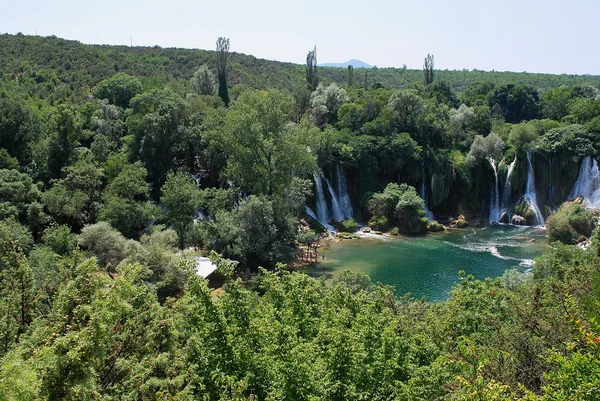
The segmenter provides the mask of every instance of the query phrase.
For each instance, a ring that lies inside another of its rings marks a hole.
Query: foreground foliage
[[[272,272],[261,270],[247,289],[239,279],[228,278],[221,294],[214,296],[204,280],[192,274],[181,262],[174,268],[184,284],[165,298],[152,283],[168,274],[152,268],[152,260],[137,259],[142,263],[122,263],[107,271],[77,251],[68,256],[55,255],[47,265],[52,274],[41,277],[17,248],[4,248],[0,284],[1,302],[0,397],[10,400],[135,400],[192,399],[319,400],[375,399],[518,400],[593,399],[600,388],[600,328],[595,319],[600,309],[597,240],[589,250],[560,245],[535,263],[533,277],[513,271],[500,278],[481,281],[467,275],[454,289],[446,302],[431,304],[408,298],[396,298],[393,289],[372,283],[367,276],[346,272],[331,285],[297,272],[291,273],[279,267]],[[230,277],[234,267],[218,259],[219,270]]]

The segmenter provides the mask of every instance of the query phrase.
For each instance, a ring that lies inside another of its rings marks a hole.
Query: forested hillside
[[[596,159],[600,151],[600,77],[514,73],[437,71],[431,62],[426,70],[377,69],[362,71],[318,67],[312,50],[305,66],[267,61],[230,52],[229,39],[218,38],[216,51],[85,45],[56,38],[1,35],[0,44],[0,399],[13,400],[388,400],[532,400],[595,399],[600,389],[599,262],[596,216],[580,204],[593,205],[600,195],[589,181],[600,181]],[[354,273],[345,274],[332,285],[284,267],[316,244],[329,222],[339,230],[356,231],[359,221],[375,230],[410,236],[444,228],[427,217],[428,208],[441,222],[452,222],[457,230],[471,223],[542,225],[547,218],[552,251],[536,262],[531,275],[509,270],[503,277],[481,281],[465,275],[445,303],[396,296],[393,290]],[[194,257],[210,253],[225,284],[217,295],[195,271]]]
[[[69,86],[60,90],[67,94],[73,91],[83,94],[101,80],[119,72],[140,77],[146,88],[171,84],[179,91],[185,91],[187,82],[200,65],[207,63],[214,67],[212,51],[153,47],[138,47],[95,45],[86,45],[79,42],[52,37],[27,36],[2,34],[0,38],[0,68],[5,75],[3,80],[10,81],[15,75],[27,77],[30,73],[37,84]],[[256,89],[277,88],[291,90],[304,86],[305,72],[303,65],[258,59],[250,55],[231,53],[230,58],[230,85],[243,84]],[[507,72],[459,71],[436,71],[438,79],[448,83],[455,91],[462,91],[471,84],[479,82],[498,83],[527,84],[542,89],[564,85],[574,85],[589,84],[595,86],[600,85],[600,76],[559,75]],[[363,86],[367,72],[367,86],[377,84],[397,89],[408,87],[412,84],[422,82],[423,73],[420,69],[414,70],[399,68],[376,68],[355,71],[355,80]],[[320,67],[319,72],[324,83],[347,83],[347,70],[338,68]]]

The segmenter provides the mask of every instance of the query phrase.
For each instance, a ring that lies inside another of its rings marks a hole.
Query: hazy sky
[[[230,37],[231,51],[255,55],[260,58],[304,63],[307,52],[316,44],[319,63],[342,62],[352,58],[360,59],[372,65],[421,68],[426,53],[434,53],[438,69],[472,69],[584,74],[600,74],[600,45],[597,20],[600,14],[600,0],[387,0],[286,1],[282,0],[197,0],[143,1],[29,0],[25,1],[6,1],[0,14],[0,32],[49,35],[98,44],[129,44],[131,36],[135,45],[213,49],[218,36]]]

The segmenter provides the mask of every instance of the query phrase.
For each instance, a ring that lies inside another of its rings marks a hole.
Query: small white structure
[[[206,278],[214,272],[216,271],[217,267],[208,257],[195,257],[196,263],[196,272],[200,277]]]

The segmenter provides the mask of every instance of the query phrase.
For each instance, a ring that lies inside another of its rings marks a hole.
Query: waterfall
[[[307,205],[305,205],[305,213],[309,216],[318,221],[319,221],[319,219],[318,217],[312,209]]]
[[[535,183],[534,170],[531,161],[531,156],[530,152],[527,152],[527,156],[528,168],[527,177],[526,192],[523,196],[523,199],[527,200],[529,204],[535,215],[534,225],[544,225],[544,219],[538,205],[536,192],[535,187]]]
[[[569,199],[572,200],[580,196],[583,197],[588,207],[595,208],[600,208],[600,174],[597,161],[589,156],[586,156],[583,160],[580,167],[578,177],[569,195]]]
[[[345,219],[353,218],[353,211],[347,189],[346,178],[338,163],[336,167],[337,179],[337,193],[340,203],[341,211]]]
[[[509,212],[510,197],[512,188],[511,181],[512,174],[517,161],[516,155],[513,162],[509,165],[506,178],[505,184],[503,190],[502,204],[501,215]]]
[[[316,205],[318,220],[322,223],[327,223],[331,220],[328,206],[325,197],[322,184],[322,175],[316,173],[314,176],[315,183],[316,197]]]
[[[498,174],[495,160],[490,157],[486,157],[492,167],[495,177],[495,184],[491,191],[490,204],[490,210],[489,219],[490,223],[495,222],[499,222],[501,217],[500,210],[499,189]]]
[[[344,215],[341,208],[337,195],[328,179],[323,176],[322,177],[327,185],[328,190],[331,197],[333,217],[334,220],[340,222],[344,220]]]
[[[434,221],[434,215],[428,207],[427,202],[427,195],[425,185],[425,180],[423,177],[420,188],[420,195],[424,202],[424,207],[427,219],[430,221]]]

